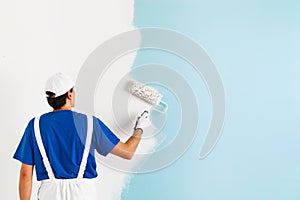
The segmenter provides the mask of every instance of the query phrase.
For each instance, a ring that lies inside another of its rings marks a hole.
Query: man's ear
[[[68,93],[67,98],[70,99],[71,99],[73,95],[69,90]]]

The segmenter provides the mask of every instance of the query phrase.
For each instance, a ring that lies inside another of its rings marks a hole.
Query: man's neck
[[[53,110],[55,113],[55,111],[68,110],[72,110],[72,106],[69,106],[65,105],[59,109]]]

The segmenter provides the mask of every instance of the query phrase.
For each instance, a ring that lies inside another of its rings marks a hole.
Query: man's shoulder
[[[34,129],[33,128],[34,126],[34,122],[36,117],[33,117],[33,119],[32,117],[28,123],[27,127],[30,128]]]
[[[83,112],[72,111],[73,115],[76,116],[81,117],[85,117],[90,116],[94,118],[95,121],[95,119],[99,120],[99,118],[91,114],[81,113]]]
[[[53,118],[53,117],[57,119],[57,118],[64,117],[62,118],[69,116],[69,117],[72,116],[74,120],[86,120],[87,116],[92,116],[94,122],[102,122],[102,120],[94,115],[71,110],[67,110],[69,111],[59,112],[61,113],[50,112],[44,113],[40,115],[38,115],[30,120],[30,122],[33,126],[35,118],[38,116],[40,116],[41,120],[44,121],[52,120]]]

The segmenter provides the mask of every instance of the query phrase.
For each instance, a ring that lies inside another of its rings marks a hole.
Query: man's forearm
[[[142,131],[143,133],[142,129],[136,129],[133,134],[125,143],[125,144],[127,147],[127,151],[131,152],[133,154],[135,152],[140,141],[142,136]]]
[[[20,200],[30,200],[32,188],[32,178],[26,177],[22,177],[22,175],[20,175],[19,188],[19,190]]]
[[[125,143],[127,146],[128,144],[128,147],[131,152],[135,152],[136,149],[141,139],[143,131],[141,130],[143,129],[136,129],[133,134]]]
[[[19,187],[19,192],[20,200],[30,200],[32,188],[32,182],[33,166],[28,165],[24,164],[22,164],[20,172]]]

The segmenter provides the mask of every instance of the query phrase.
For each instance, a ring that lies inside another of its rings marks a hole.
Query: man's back
[[[87,133],[87,119],[86,115],[69,110],[59,110],[61,111],[50,112],[45,114],[40,117],[39,126],[41,134],[41,137],[45,150],[47,156],[54,174],[57,179],[71,179],[77,177],[85,146]],[[97,175],[96,168],[96,164],[94,156],[94,149],[104,156],[111,151],[114,146],[120,141],[98,118],[93,117],[93,133],[90,151],[86,168],[84,175],[84,178],[95,178]],[[34,133],[34,118],[29,123],[22,139],[21,144],[14,157],[19,160],[25,163],[36,166],[37,179],[40,180],[48,179],[46,168],[44,166],[40,151],[39,151]],[[22,153],[26,151],[26,155]],[[32,152],[29,155],[28,152]]]

